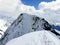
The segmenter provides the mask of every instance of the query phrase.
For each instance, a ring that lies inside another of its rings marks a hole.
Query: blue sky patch
[[[37,10],[39,3],[44,1],[45,2],[50,2],[55,0],[21,0],[23,4],[31,6],[34,6]]]

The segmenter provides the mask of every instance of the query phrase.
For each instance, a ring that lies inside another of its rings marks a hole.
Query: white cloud
[[[38,7],[39,9],[40,10],[36,10],[33,6],[29,6],[25,5],[22,3],[17,6],[19,6],[18,11],[18,13],[17,14],[22,12],[31,14],[39,16],[44,18],[48,21],[52,23],[60,22],[59,18],[60,20],[60,1],[58,0],[50,2],[41,2]]]
[[[10,15],[14,13],[18,4],[18,1],[20,0],[0,0],[0,14],[5,15]]]
[[[50,22],[55,23],[60,22],[59,18],[60,20],[60,1],[58,0],[50,2],[41,2],[39,5],[39,11],[41,8],[44,12],[44,17],[46,17],[46,19]],[[52,20],[53,20],[53,21],[52,22]]]
[[[42,7],[44,9],[49,9],[55,11],[60,9],[60,1],[58,0],[50,2],[41,2],[39,5],[39,7]]]
[[[43,14],[44,13],[43,10],[36,10],[34,6],[31,6],[25,5],[22,3],[21,2],[18,6],[17,10],[17,14],[24,13],[26,13],[34,15],[38,15],[39,17],[40,13]]]
[[[0,3],[0,11],[11,12],[13,12],[15,9],[18,3],[17,4],[18,0],[2,0]]]
[[[60,22],[59,18],[60,20],[60,0],[58,0],[50,2],[41,2],[38,7],[39,9],[40,10],[36,10],[34,6],[31,6],[25,5],[20,1],[22,0],[0,0],[1,4],[0,2],[0,14],[4,15],[2,14],[7,15],[12,15],[14,17],[15,16],[16,17],[21,13],[27,13],[39,16],[44,18],[50,22],[54,23],[59,22]],[[53,21],[52,22],[52,20],[53,20]]]

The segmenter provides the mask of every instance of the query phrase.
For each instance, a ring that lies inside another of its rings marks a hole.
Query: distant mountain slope
[[[25,34],[28,33],[35,31],[48,30],[52,32],[57,35],[60,35],[60,34],[56,32],[56,31],[52,29],[51,25],[43,18],[37,16],[24,13],[22,13],[22,15],[21,13],[19,17],[18,15],[18,17],[11,25],[7,30],[5,33],[4,37],[1,39],[0,44],[1,45],[3,45],[12,39],[16,38]]]
[[[4,34],[4,33],[9,25],[9,23],[7,21],[0,19],[0,40],[1,38]]]
[[[54,34],[49,31],[48,31],[42,30],[44,31],[40,31],[29,33],[20,37],[14,39],[8,42],[6,45],[60,45],[60,41]]]
[[[10,26],[12,22],[15,20],[12,17],[8,17],[8,16],[0,15],[0,28],[1,30],[6,30],[7,27]],[[1,28],[2,28],[2,29]]]
[[[53,28],[60,31],[60,26],[58,25],[52,25],[52,29]]]
[[[2,15],[0,15],[0,40],[4,34],[4,33],[11,24],[13,21],[14,20],[10,17]]]
[[[2,15],[0,15],[0,19],[4,20],[10,23],[12,23],[14,19],[11,17],[6,16]]]

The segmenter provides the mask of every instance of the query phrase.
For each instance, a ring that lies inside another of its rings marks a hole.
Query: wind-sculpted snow
[[[14,39],[8,42],[6,45],[60,45],[60,41],[54,34],[49,31],[43,31],[45,30],[41,31],[38,31],[26,34],[20,37]]]

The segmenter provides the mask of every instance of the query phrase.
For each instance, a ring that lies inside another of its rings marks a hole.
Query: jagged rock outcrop
[[[50,30],[51,32],[55,31],[50,29],[52,29],[50,24],[44,19],[34,15],[31,15],[23,13],[21,14],[20,15],[11,25],[7,30],[5,33],[5,36],[1,39],[0,44],[1,45],[5,45],[5,43],[6,43],[10,40],[18,37],[30,32],[43,30]]]

